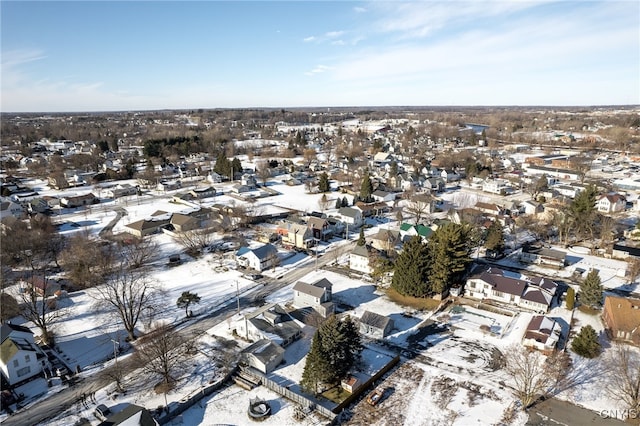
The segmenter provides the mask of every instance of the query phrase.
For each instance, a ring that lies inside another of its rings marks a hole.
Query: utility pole
[[[315,271],[319,270],[318,269],[318,249],[319,245],[318,240],[314,238],[315,246],[315,255],[316,253],[315,260]]]
[[[236,284],[237,296],[237,309],[238,315],[240,312],[240,306],[239,289],[239,284],[238,280],[235,280]]]
[[[118,369],[118,362],[117,353],[117,349],[119,346],[119,341],[112,339],[111,340],[114,344],[114,353],[115,365],[117,371]]]

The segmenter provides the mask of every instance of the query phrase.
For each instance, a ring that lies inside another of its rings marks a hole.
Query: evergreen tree
[[[428,280],[429,269],[428,256],[426,245],[423,244],[420,236],[414,236],[409,241],[404,244],[403,249],[396,261],[394,267],[394,272],[391,286],[399,293],[404,295],[416,297],[424,297],[430,294],[430,288]]]
[[[499,221],[495,220],[487,230],[487,235],[485,241],[485,245],[486,249],[498,253],[503,253],[505,246],[505,242],[503,232],[503,228]]]
[[[215,172],[222,176],[230,177],[231,164],[227,158],[226,154],[223,149],[219,154],[216,160],[214,167]]]
[[[363,348],[358,330],[356,325],[349,316],[341,319],[332,314],[318,329],[314,335],[310,351],[307,356],[300,385],[304,390],[315,394],[319,383],[335,384],[345,377],[351,368],[359,358]]]
[[[193,304],[199,303],[202,299],[196,293],[192,293],[188,291],[184,291],[180,296],[177,301],[177,308],[185,308],[185,316],[188,317],[190,316],[188,307]]]
[[[598,339],[598,336],[594,328],[590,325],[583,326],[571,343],[571,349],[577,354],[586,358],[595,358],[601,353],[601,346]]]
[[[235,174],[242,171],[242,166],[240,161],[238,158],[234,158],[232,162],[231,161],[231,166],[230,166],[234,176],[235,176]]]
[[[575,290],[571,287],[569,287],[567,291],[566,298],[566,308],[569,310],[573,310],[575,305]]]
[[[364,228],[361,228],[359,233],[359,237],[357,241],[357,246],[364,246],[366,245],[366,241],[364,233]]]
[[[373,192],[373,188],[368,171],[366,171],[363,178],[361,185],[360,192],[360,199],[361,199],[365,202],[370,202],[371,200],[371,195]]]
[[[428,242],[428,247],[430,270],[430,277],[431,291],[434,293],[442,293],[449,289],[455,282],[463,276],[467,266],[471,263],[469,239],[470,228],[466,225],[451,222],[442,226],[435,231]]]
[[[595,204],[596,204],[597,190],[594,185],[590,185],[576,196],[569,206],[568,211],[568,218],[571,222],[569,228],[573,228],[577,238],[584,238],[588,236],[593,239],[593,231],[597,216]]]
[[[390,176],[392,176],[394,177],[398,175],[398,166],[396,161],[395,160],[390,163]]]
[[[341,207],[347,207],[349,206],[349,202],[346,196],[343,196],[341,203]]]
[[[593,307],[598,306],[602,303],[603,293],[603,289],[598,271],[593,268],[588,274],[584,281],[580,285],[580,300],[585,305]]]
[[[331,191],[330,190],[330,184],[328,176],[326,172],[322,172],[319,178],[318,188],[319,192],[323,193]]]
[[[338,209],[342,207],[342,200],[338,197],[336,200],[335,205],[335,209]]]

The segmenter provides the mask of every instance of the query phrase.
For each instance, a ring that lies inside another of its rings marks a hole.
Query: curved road
[[[40,400],[8,417],[1,425],[12,426],[37,425],[60,414],[79,402],[82,394],[89,394],[107,386],[113,382],[108,373],[117,367],[114,365],[104,368],[101,372],[90,377],[80,379],[74,385]],[[316,259],[311,257],[307,265],[294,269],[286,273],[281,279],[277,279],[263,286],[259,285],[254,287],[243,294],[240,298],[240,304],[242,308],[261,303],[269,294],[297,281],[316,268]],[[224,321],[237,307],[236,296],[224,302],[216,311],[205,316],[193,318],[183,325],[177,327],[186,339],[193,339],[206,330]],[[319,269],[353,248],[356,242],[348,241],[331,248],[317,259],[317,265]],[[125,358],[118,360],[118,367],[129,374],[135,368],[131,359]]]

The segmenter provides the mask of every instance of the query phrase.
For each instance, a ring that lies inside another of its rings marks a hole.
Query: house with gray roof
[[[559,250],[543,247],[532,245],[524,245],[520,255],[520,261],[540,265],[549,265],[561,269],[565,267],[566,263],[566,252]]]
[[[361,210],[357,208],[351,207],[342,207],[337,211],[339,220],[350,227],[359,227],[363,225],[363,215]]]
[[[256,341],[264,339],[270,340],[283,347],[287,346],[302,336],[302,329],[290,315],[278,304],[268,304],[250,313],[244,315],[242,319],[237,322],[236,329],[237,334],[250,341]]]
[[[530,277],[493,267],[490,267],[480,273],[475,275],[468,279],[465,286],[464,296],[483,300],[485,299],[512,305],[521,308],[537,312],[544,313],[548,311],[556,294],[558,286],[555,282],[546,278],[536,277]]]
[[[332,301],[332,283],[325,278],[323,278],[311,284],[299,281],[294,285],[293,290],[294,296],[292,305],[297,308],[311,308],[317,312],[325,318],[334,313],[334,305]]]
[[[7,323],[0,326],[0,371],[10,386],[26,381],[34,377],[39,376],[44,367],[48,367],[49,365],[46,355],[43,351],[35,342],[33,333],[29,328],[22,326]]]
[[[241,266],[253,269],[260,272],[275,266],[278,264],[279,260],[278,253],[276,247],[271,244],[265,244],[256,248],[241,247],[236,253],[236,262]]]
[[[360,333],[368,337],[379,339],[385,338],[393,328],[394,324],[393,320],[391,318],[369,311],[365,311],[359,321],[360,325],[359,329]]]
[[[370,249],[365,245],[362,246],[356,245],[349,255],[349,268],[356,271],[362,272],[366,274],[370,274],[373,270],[370,265]]]
[[[253,368],[265,374],[272,372],[282,361],[285,353],[285,349],[268,339],[260,339],[243,350],[240,354],[240,363]]]

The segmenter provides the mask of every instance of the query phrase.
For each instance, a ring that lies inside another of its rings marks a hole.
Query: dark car
[[[110,408],[103,404],[100,404],[95,408],[94,413],[95,417],[102,421],[106,421],[108,417],[111,413]]]

